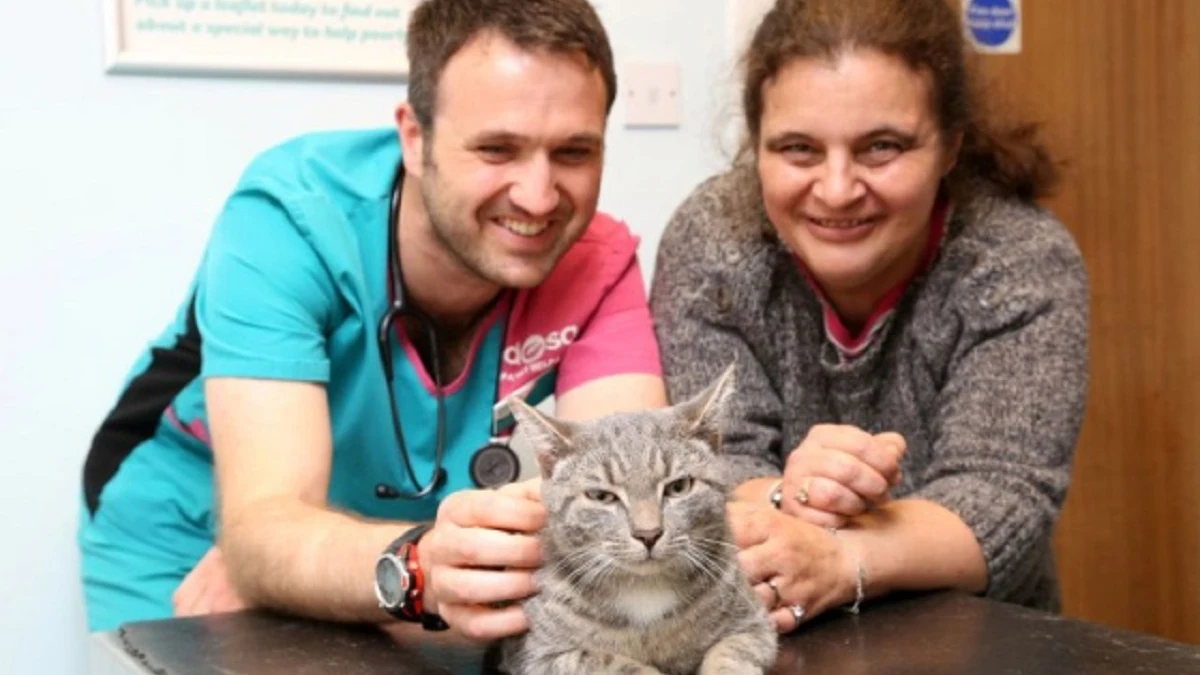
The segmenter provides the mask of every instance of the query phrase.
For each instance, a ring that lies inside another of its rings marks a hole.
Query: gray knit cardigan
[[[985,556],[989,578],[987,597],[1053,611],[1060,610],[1051,536],[1065,497],[1087,392],[1088,280],[1081,256],[1070,234],[1052,215],[1034,205],[998,197],[981,185],[973,199],[955,205],[936,261],[912,283],[864,353],[846,360],[825,335],[821,305],[788,251],[772,234],[759,198],[760,190],[752,168],[737,167],[703,182],[676,211],[666,229],[658,253],[650,298],[671,399],[691,396],[737,361],[737,388],[726,439],[729,470],[737,480],[779,474],[785,458],[817,423],[852,424],[871,432],[897,431],[908,441],[901,482],[892,495],[930,500],[958,515],[973,530]]]

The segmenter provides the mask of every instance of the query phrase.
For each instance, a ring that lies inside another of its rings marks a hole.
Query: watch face
[[[393,556],[389,554],[381,557],[376,563],[376,586],[378,598],[385,607],[396,607],[402,604],[409,586],[409,575],[402,569],[400,561]]]

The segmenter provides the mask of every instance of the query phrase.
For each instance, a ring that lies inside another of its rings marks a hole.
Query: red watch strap
[[[406,568],[410,575],[410,582],[406,591],[406,599],[400,612],[409,619],[415,621],[420,621],[424,613],[423,599],[424,593],[424,575],[419,561],[418,548],[416,542],[404,542],[399,551],[399,558],[404,561]]]

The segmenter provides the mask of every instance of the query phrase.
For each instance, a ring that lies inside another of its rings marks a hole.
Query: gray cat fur
[[[763,673],[775,660],[778,638],[771,620],[738,566],[724,510],[732,485],[719,472],[720,426],[733,385],[732,366],[719,379],[689,401],[664,409],[616,414],[586,423],[572,423],[548,417],[519,401],[513,403],[514,414],[528,434],[542,469],[542,498],[549,515],[542,537],[545,564],[536,574],[539,592],[523,604],[532,626],[528,632],[503,642],[501,668],[515,675],[652,674],[750,675]],[[663,531],[651,548],[634,537],[635,531],[651,542],[650,530]],[[610,491],[618,498],[608,503],[595,500],[597,488]],[[683,490],[687,475],[694,478],[689,489]],[[681,494],[669,497],[672,486]]]

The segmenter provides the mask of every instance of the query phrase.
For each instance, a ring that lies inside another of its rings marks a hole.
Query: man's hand
[[[188,574],[172,596],[174,615],[180,617],[241,610],[249,606],[238,594],[231,580],[221,550],[214,545],[201,559],[195,568]]]
[[[453,628],[472,640],[489,641],[528,630],[528,620],[518,602],[536,593],[533,573],[542,563],[541,547],[537,534],[545,523],[546,515],[538,494],[540,481],[534,480],[507,486],[498,490],[469,490],[451,494],[440,506],[434,527],[420,539],[418,555],[427,574],[426,602]]]
[[[841,527],[847,520],[887,501],[890,489],[901,481],[900,461],[906,449],[904,437],[890,432],[873,435],[856,427],[847,425],[815,425],[805,439],[788,457],[784,472],[782,510],[824,527]]]

